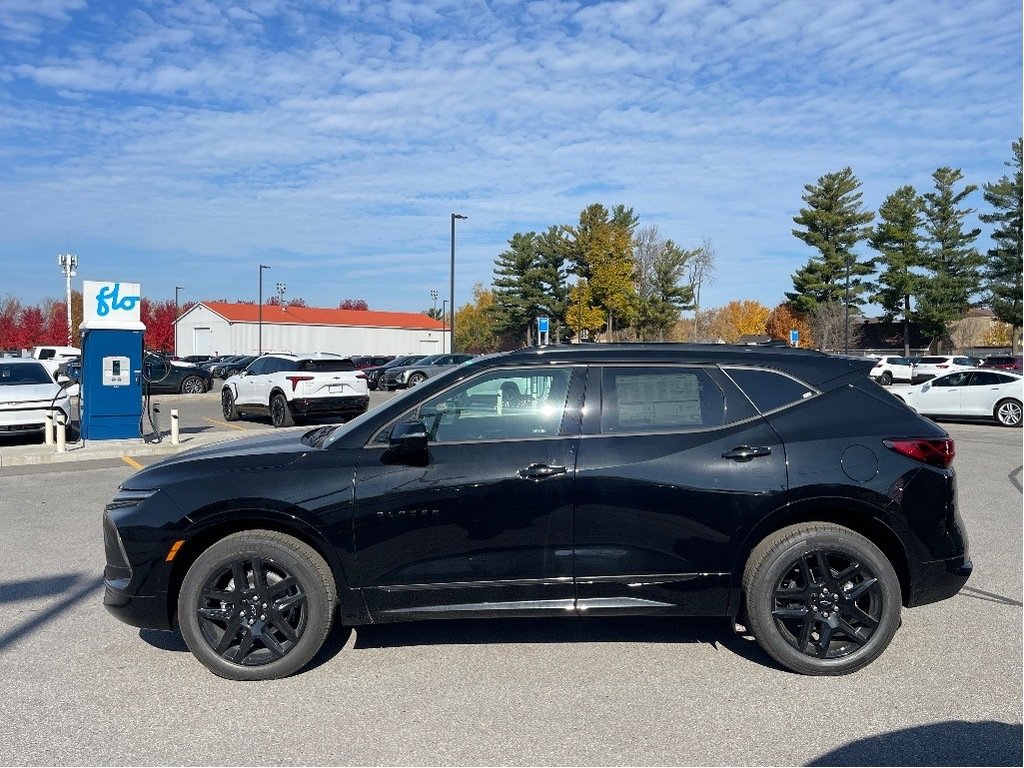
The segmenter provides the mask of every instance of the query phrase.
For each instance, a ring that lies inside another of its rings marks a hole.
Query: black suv
[[[234,679],[272,679],[300,670],[321,647],[336,617],[346,626],[422,618],[593,615],[727,616],[747,627],[774,660],[796,672],[829,676],[859,670],[884,652],[901,621],[901,609],[949,598],[962,587],[973,570],[957,505],[953,442],[946,432],[896,400],[867,376],[873,361],[831,357],[808,350],[691,345],[584,345],[525,350],[476,360],[433,378],[345,425],[243,439],[183,453],[145,468],[124,482],[104,512],[106,607],[129,625],[165,629],[178,626],[195,657],[217,674]]]

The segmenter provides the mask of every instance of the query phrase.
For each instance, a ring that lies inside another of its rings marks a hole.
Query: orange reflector
[[[166,561],[168,562],[172,561],[183,544],[184,544],[185,540],[178,540],[173,544],[168,553],[166,557]]]

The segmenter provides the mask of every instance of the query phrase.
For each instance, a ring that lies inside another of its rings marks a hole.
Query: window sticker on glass
[[[698,381],[695,374],[688,372],[636,375],[620,375],[616,377],[618,417],[618,427],[622,429],[633,429],[645,427],[699,426],[702,422]]]

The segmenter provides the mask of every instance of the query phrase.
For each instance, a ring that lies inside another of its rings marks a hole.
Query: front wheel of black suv
[[[289,676],[304,667],[321,647],[332,626],[337,598],[334,579],[325,561],[313,548],[290,536],[269,530],[252,530],[230,535],[212,545],[198,557],[185,576],[178,599],[178,620],[184,640],[196,658],[217,675],[234,680],[270,680]]]
[[[780,664],[794,672],[812,675],[839,675],[854,672],[871,663],[886,649],[900,624],[901,594],[898,578],[888,558],[867,538],[849,529],[829,523],[817,522],[786,527],[769,535],[752,551],[744,572],[743,583],[750,628],[761,647]]]

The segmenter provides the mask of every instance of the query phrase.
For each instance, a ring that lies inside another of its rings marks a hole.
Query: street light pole
[[[845,299],[844,343],[844,354],[849,354],[849,318],[850,296],[850,259],[848,253],[846,261]]]
[[[447,335],[447,312],[448,300],[446,299],[442,301],[442,348],[441,352],[445,354],[445,338]]]
[[[451,335],[450,346],[449,351],[454,354],[455,350],[454,322],[455,306],[454,288],[455,282],[455,243],[456,219],[465,219],[468,217],[455,213],[451,213],[451,232],[450,239],[451,251],[450,274],[450,303],[452,316],[449,325],[449,331]]]
[[[184,289],[180,286],[175,286],[175,311],[174,334],[174,347],[173,354],[176,358],[178,355],[178,328],[177,321],[179,317],[179,291]]]
[[[262,274],[264,269],[270,269],[270,267],[265,265],[259,264],[259,289],[258,312],[258,355],[262,355],[262,317],[263,313],[262,290]]]

